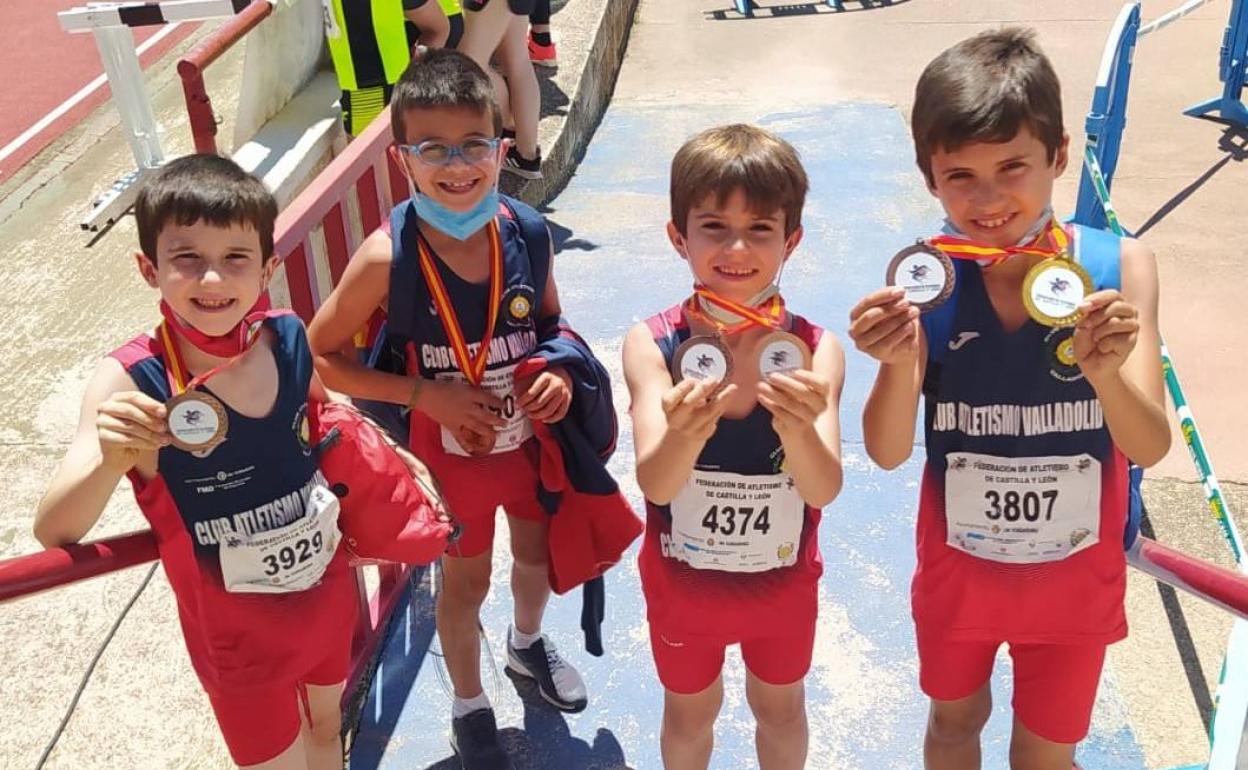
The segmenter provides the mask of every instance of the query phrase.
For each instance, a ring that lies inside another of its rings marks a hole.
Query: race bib
[[[303,517],[282,527],[249,535],[231,534],[220,540],[219,555],[225,590],[234,593],[288,593],[307,590],[320,580],[335,553],[340,535],[337,527],[339,500],[329,489],[319,485],[311,491]]]
[[[671,534],[661,537],[664,555],[684,562],[695,568],[745,573],[760,572],[795,564],[805,515],[805,505],[789,475],[784,473],[760,476],[695,470],[671,505]]]
[[[480,388],[505,402],[503,408],[495,413],[508,422],[497,431],[496,441],[490,455],[512,451],[520,447],[533,433],[531,421],[525,413],[516,406],[516,396],[514,390],[516,365],[486,371]],[[451,431],[444,426],[441,429],[443,450],[450,454],[467,457],[471,454],[461,446]],[[434,377],[439,381],[468,384],[468,380],[460,371],[439,373]]]
[[[1101,487],[1101,463],[1090,455],[1005,458],[973,453],[955,452],[947,455],[946,488],[947,545],[979,558],[1008,563],[1041,563],[1062,560],[1099,542]]]

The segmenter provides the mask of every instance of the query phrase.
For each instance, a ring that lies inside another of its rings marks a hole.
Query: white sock
[[[527,649],[534,643],[543,637],[540,630],[532,634],[528,634],[520,632],[513,623],[510,629],[510,638],[512,646],[517,649]]]
[[[491,708],[491,703],[486,695],[483,691],[479,694],[471,698],[465,699],[457,697],[453,698],[452,719],[457,719],[478,710]]]

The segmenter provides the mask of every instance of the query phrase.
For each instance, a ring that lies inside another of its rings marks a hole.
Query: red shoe
[[[530,31],[528,45],[529,57],[532,63],[539,66],[552,67],[558,67],[556,47],[554,43],[547,45],[542,45],[535,42]]]

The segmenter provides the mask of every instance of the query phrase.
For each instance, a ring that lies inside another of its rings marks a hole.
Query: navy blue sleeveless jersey
[[[418,373],[425,378],[458,370],[452,349],[419,266],[417,244],[422,238],[414,206],[407,202],[395,207],[391,214],[392,260],[386,331],[415,344]],[[519,206],[519,202],[506,199],[497,218],[503,252],[504,279],[501,305],[493,332],[487,370],[504,367],[526,359],[537,345],[537,324],[542,293],[549,271],[549,255],[528,253],[520,223],[508,206]],[[457,312],[460,326],[469,345],[470,355],[475,355],[484,336],[488,310],[488,283],[469,283],[453,272],[426,243],[427,248]]]
[[[1122,545],[1127,506],[1127,462],[1111,440],[1098,398],[1072,357],[1073,328],[1048,328],[1030,319],[1014,332],[1005,331],[989,299],[979,264],[955,259],[957,290],[945,312],[922,317],[930,351],[923,385],[926,456],[918,524],[918,564],[912,589],[913,612],[922,632],[938,633],[954,639],[1049,643],[1114,641],[1126,634],[1122,604],[1125,587],[1125,562]],[[947,545],[946,490],[947,456],[958,452],[1009,458],[1089,455],[1101,463],[1099,543],[1060,560],[1025,564],[1005,563],[978,557]],[[1096,289],[1118,286],[1118,239],[1077,226],[1074,235],[1074,257],[1090,269]]]
[[[671,533],[672,508],[647,501],[647,525],[640,558],[640,566],[649,622],[657,628],[675,633],[737,639],[786,634],[810,622],[816,610],[818,577],[822,574],[822,562],[816,539],[821,511],[806,505],[795,564],[761,572],[743,573],[697,568],[663,554],[661,538]],[[759,404],[742,419],[721,418],[695,463],[695,470],[724,471],[747,476],[766,476],[781,473],[784,460],[783,446],[771,423],[771,413]],[[681,304],[646,320],[669,369],[677,348],[692,334]],[[800,316],[790,315],[789,331],[803,340],[813,352],[824,331]]]
[[[461,372],[419,264],[418,245],[423,239],[414,206],[406,201],[391,212],[392,255],[386,329],[391,345],[403,347],[408,375],[433,379]],[[504,278],[501,298],[486,365],[487,372],[510,368],[529,358],[537,347],[539,311],[550,268],[549,249],[534,254],[527,248],[522,217],[544,228],[541,216],[520,202],[504,196],[496,219],[502,248]],[[503,503],[536,494],[536,442],[527,440],[516,450],[478,457],[467,457],[445,450],[441,426],[420,411],[411,412],[409,445],[440,479],[452,505],[468,510],[494,507]],[[478,353],[488,315],[488,282],[470,283],[453,272],[425,242],[456,313],[471,356]],[[507,409],[514,410],[514,396],[507,394]],[[480,479],[491,478],[492,484],[482,485]],[[503,415],[511,419],[515,411]]]
[[[293,313],[267,318],[279,377],[278,395],[269,415],[257,419],[241,415],[221,399],[229,418],[227,439],[202,458],[171,446],[159,450],[157,476],[147,481],[132,470],[130,476],[140,508],[153,527],[167,574],[178,600],[181,620],[194,665],[207,688],[286,678],[317,655],[325,655],[324,639],[349,632],[353,610],[350,573],[344,552],[339,548],[319,584],[302,592],[281,594],[237,594],[224,591],[219,556],[219,540],[233,532],[255,533],[281,527],[303,517],[310,487],[325,483],[308,443],[307,403],[313,363],[301,321]],[[120,361],[140,391],[162,403],[173,396],[160,341],[145,333],[110,355]],[[211,392],[211,379],[202,389]]]

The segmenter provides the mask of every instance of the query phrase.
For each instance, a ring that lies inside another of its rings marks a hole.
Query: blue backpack
[[[1089,273],[1097,289],[1121,289],[1120,262],[1120,239],[1112,233],[1080,225],[1072,225],[1078,229],[1079,262]],[[959,282],[955,282],[953,291],[948,301],[922,316],[922,324],[928,341],[929,361],[938,365],[942,363],[953,331]],[[1124,548],[1129,549],[1138,535],[1143,511],[1143,503],[1140,487],[1144,469],[1132,463],[1129,467],[1129,496],[1127,521],[1124,536]],[[955,262],[955,270],[960,271],[965,263]]]

